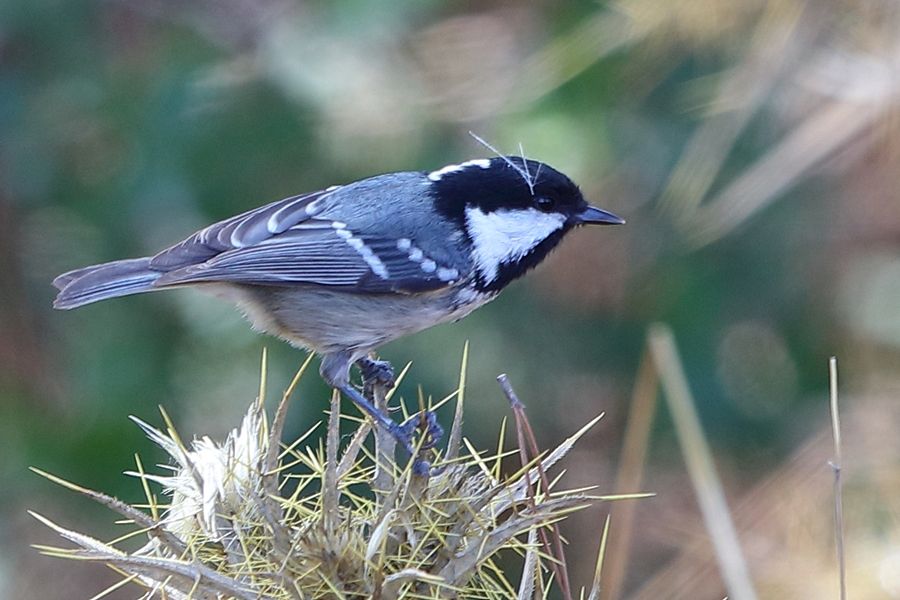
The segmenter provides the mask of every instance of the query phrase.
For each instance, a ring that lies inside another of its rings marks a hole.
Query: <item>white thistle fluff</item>
[[[230,431],[223,443],[218,443],[206,436],[194,441],[190,450],[185,449],[176,435],[164,433],[137,418],[132,419],[144,429],[148,437],[168,453],[175,462],[175,466],[161,465],[174,470],[172,476],[142,475],[162,485],[172,499],[163,522],[166,528],[183,540],[199,532],[211,540],[222,541],[223,526],[218,520],[219,514],[240,515],[246,520],[255,521],[259,519],[257,512],[255,502],[251,501],[254,490],[262,489],[262,475],[268,444],[264,413],[259,403],[252,403],[240,427]]]

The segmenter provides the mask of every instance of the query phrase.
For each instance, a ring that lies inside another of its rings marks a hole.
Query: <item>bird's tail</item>
[[[105,299],[143,292],[155,289],[153,283],[164,273],[150,269],[150,258],[139,258],[112,262],[88,267],[68,272],[58,276],[52,283],[60,291],[52,306],[58,309],[70,309]]]

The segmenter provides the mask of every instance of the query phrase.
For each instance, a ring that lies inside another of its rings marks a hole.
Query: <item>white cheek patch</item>
[[[490,283],[496,279],[500,265],[521,259],[554,232],[562,228],[566,217],[557,213],[544,213],[535,209],[499,210],[487,213],[476,207],[468,207],[466,211],[467,230],[473,243],[475,264],[485,282]]]

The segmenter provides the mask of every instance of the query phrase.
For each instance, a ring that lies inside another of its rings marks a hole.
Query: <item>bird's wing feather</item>
[[[459,274],[450,269],[444,269],[434,263],[421,267],[425,259],[411,260],[409,253],[398,248],[396,240],[359,235],[332,221],[307,218],[279,233],[271,234],[252,244],[247,244],[259,223],[278,214],[270,204],[258,215],[245,215],[245,220],[230,220],[212,226],[190,238],[196,238],[208,248],[213,246],[202,238],[206,231],[209,239],[238,241],[224,251],[220,251],[205,260],[168,271],[155,283],[156,287],[205,282],[231,282],[247,284],[288,286],[310,284],[329,286],[359,293],[413,293],[434,290],[449,286]]]
[[[150,268],[166,272],[203,263],[220,254],[236,249],[252,246],[270,239],[299,224],[311,219],[322,210],[323,202],[317,202],[338,188],[330,188],[280,200],[213,224],[197,232],[178,244],[154,256],[150,262]]]

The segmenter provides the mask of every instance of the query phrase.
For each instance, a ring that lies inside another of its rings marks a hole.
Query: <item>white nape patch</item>
[[[544,213],[533,208],[510,210],[503,209],[487,213],[476,207],[467,207],[466,212],[467,231],[473,242],[475,265],[487,284],[496,279],[500,265],[521,259],[554,232],[563,227],[565,216],[558,213]]]
[[[382,279],[388,279],[389,275],[387,270],[384,264],[378,256],[367,246],[363,240],[353,235],[352,231],[346,229],[346,223],[335,221],[331,223],[336,234],[355,250],[361,256],[373,273]]]
[[[477,166],[483,169],[490,168],[491,162],[489,159],[475,159],[459,164],[454,164],[448,165],[438,170],[429,173],[428,179],[432,181],[438,181],[445,175],[463,170],[468,167]]]

